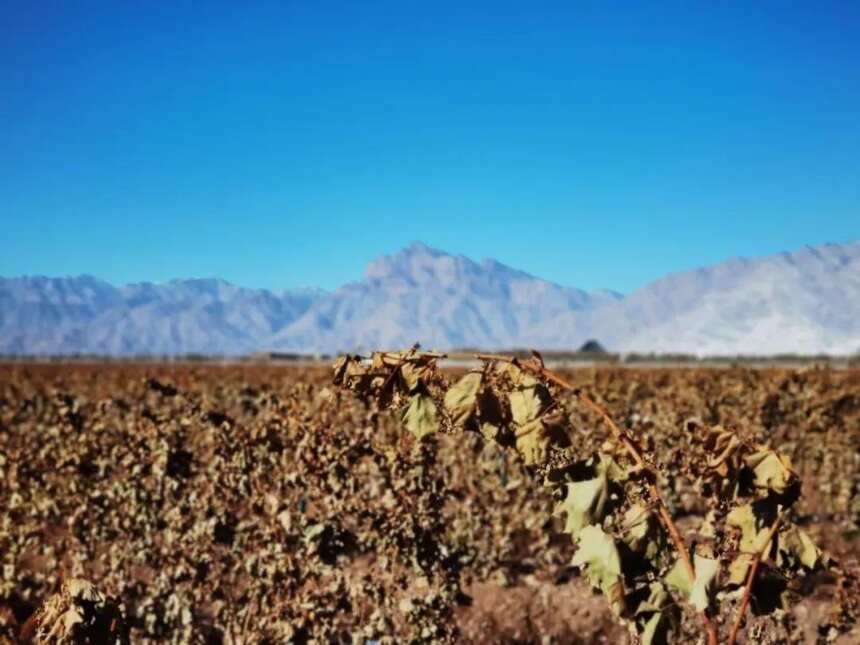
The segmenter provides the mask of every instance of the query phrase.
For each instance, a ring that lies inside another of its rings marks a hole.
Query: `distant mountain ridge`
[[[754,259],[735,258],[713,266],[665,276],[625,297],[609,290],[590,292],[555,284],[489,259],[478,262],[416,243],[400,252],[371,261],[363,278],[329,293],[317,290],[272,291],[242,288],[217,279],[176,280],[163,284],[141,283],[116,287],[91,276],[0,278],[0,354],[56,354],[89,353],[118,355],[194,353],[236,355],[261,350],[328,353],[408,346],[417,341],[427,348],[451,349],[456,347],[574,349],[592,337],[612,351],[681,352],[705,355],[796,353],[848,354],[860,351],[860,241],[848,244],[830,244]]]
[[[166,284],[137,283],[116,287],[91,276],[52,278],[38,277],[0,278],[0,352],[8,354],[55,354],[88,353],[116,355],[201,353],[208,354],[238,354],[257,350],[260,339],[266,339],[300,315],[325,292],[315,290],[297,290],[276,294],[268,290],[242,288],[217,279],[174,280]]]

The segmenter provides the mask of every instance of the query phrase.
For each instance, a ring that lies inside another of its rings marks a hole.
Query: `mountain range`
[[[668,275],[626,296],[607,290],[589,292],[549,282],[489,259],[478,262],[416,243],[397,253],[371,261],[362,279],[329,292],[311,289],[277,292],[239,287],[217,279],[194,279],[115,286],[91,276],[53,278],[33,276],[0,279],[0,354],[59,354],[88,353],[117,355],[193,353],[235,355],[263,350],[318,353],[406,347],[417,341],[427,348],[509,348],[574,349],[593,337],[610,350],[622,352],[678,352],[707,355],[798,353],[852,354],[860,351],[860,242],[817,246],[755,259],[735,258],[713,266]]]

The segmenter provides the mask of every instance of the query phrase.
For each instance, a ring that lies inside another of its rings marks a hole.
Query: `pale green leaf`
[[[719,572],[719,562],[715,559],[707,558],[696,554],[694,558],[694,565],[696,576],[690,595],[690,603],[700,611],[704,611],[710,605],[710,594],[715,579]]]
[[[402,418],[406,427],[416,438],[420,439],[431,434],[438,432],[439,428],[437,417],[437,408],[431,396],[421,393],[417,393],[412,396],[408,407]]]
[[[764,519],[756,515],[752,504],[745,504],[733,509],[726,518],[726,525],[739,529],[741,533],[740,550],[745,553],[755,554],[761,552],[765,545],[768,533],[768,527]]]
[[[557,514],[566,513],[567,517],[564,531],[572,535],[574,539],[578,538],[582,528],[588,524],[598,523],[602,520],[604,507],[608,496],[608,483],[606,477],[602,474],[593,479],[566,484],[566,496],[556,507]]]
[[[674,588],[690,601],[693,606],[702,612],[709,604],[709,596],[715,578],[719,571],[719,561],[695,554],[694,559],[695,579],[691,579],[688,570],[682,560],[678,559],[675,564],[665,578],[666,584]]]
[[[693,587],[694,581],[690,575],[686,566],[681,559],[677,559],[673,566],[664,578],[666,584],[680,592],[683,597],[688,598]]]
[[[319,538],[325,530],[325,525],[321,523],[315,523],[317,524],[312,524],[307,527],[304,532],[304,540],[310,541]]]
[[[649,596],[639,604],[635,611],[636,615],[646,614],[652,612],[659,612],[664,606],[669,598],[668,593],[662,583],[658,582],[652,582],[649,587]]]
[[[658,637],[658,628],[660,628],[663,617],[660,611],[653,613],[646,623],[641,634],[641,645],[656,645],[666,642],[665,638]]]
[[[621,576],[621,563],[619,553],[612,537],[604,532],[599,526],[591,525],[583,528],[581,532],[577,551],[572,560],[572,564],[581,568],[591,584],[602,591],[616,611],[620,611],[623,606],[624,590],[623,580]]]

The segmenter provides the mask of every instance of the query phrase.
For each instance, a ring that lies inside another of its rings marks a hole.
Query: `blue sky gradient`
[[[217,276],[242,285],[275,288],[315,285],[331,288],[360,276],[368,260],[416,241],[477,258],[490,257],[563,284],[628,292],[663,274],[723,260],[860,237],[860,10],[857,3],[639,2],[615,3],[323,3],[3,3],[0,12],[0,275],[89,273],[115,282]]]

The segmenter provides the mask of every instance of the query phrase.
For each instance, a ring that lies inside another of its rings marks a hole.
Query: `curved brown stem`
[[[568,391],[572,391],[582,404],[598,414],[609,428],[615,438],[625,449],[637,467],[654,476],[649,477],[647,487],[650,495],[657,506],[658,515],[670,537],[681,560],[691,579],[695,579],[695,569],[684,540],[672,518],[655,482],[656,469],[647,460],[642,449],[633,437],[616,423],[607,410],[578,388],[558,375],[546,369],[539,359],[519,361],[515,358],[493,354],[479,354],[475,357],[481,360],[502,361],[514,364]],[[707,632],[709,645],[716,645],[718,641],[717,629],[704,611],[700,613]]]
[[[762,558],[768,550],[773,539],[778,530],[782,520],[782,514],[779,514],[767,533],[765,542],[762,548],[755,554],[747,579],[743,597],[730,633],[728,644],[734,645],[751,597],[752,589],[757,571]]]

